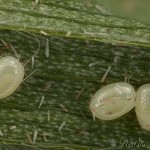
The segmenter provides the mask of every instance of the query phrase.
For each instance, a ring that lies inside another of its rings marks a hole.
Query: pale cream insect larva
[[[19,60],[20,55],[17,52],[11,44],[10,45],[11,48],[18,59],[15,58],[11,56],[2,57],[0,60],[0,99],[4,98],[10,95],[18,88],[20,84],[24,81],[36,71],[35,69],[32,73],[31,73],[25,78],[24,79],[25,70],[24,68],[25,66],[30,60],[32,58],[32,63],[33,61],[32,68],[34,64],[34,60],[33,57],[37,54],[40,49],[40,43],[37,37],[35,36],[36,39],[38,43],[38,48],[36,52],[35,52],[33,56],[26,61],[26,63],[22,64]],[[1,41],[4,45],[6,47],[8,45],[2,38]]]
[[[17,59],[11,56],[7,56],[0,59],[0,99],[4,98],[12,94],[19,86],[22,82],[23,81],[24,73],[24,67],[19,60],[20,59]]]
[[[150,131],[150,84],[146,84],[142,86],[138,89],[136,97],[135,110],[137,117],[138,120],[142,128],[146,130]]]
[[[93,116],[102,120],[110,120],[115,119],[125,114],[131,110],[135,105],[135,91],[133,87],[133,86],[128,83],[122,82],[116,82],[118,83],[113,83],[101,88],[101,89],[96,92],[92,97],[90,104],[90,108],[93,115]]]

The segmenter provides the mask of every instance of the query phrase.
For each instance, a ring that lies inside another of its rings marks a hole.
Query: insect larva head
[[[97,91],[93,96],[92,100],[91,98],[90,108],[95,117],[96,117],[103,120],[111,120],[119,117],[123,115],[129,111],[134,107],[135,94],[135,90],[134,89],[130,84],[122,82],[117,82],[119,83],[114,83],[106,86]]]
[[[9,56],[5,57],[4,56],[1,60],[0,58],[0,99],[4,98],[8,96],[14,92],[18,87],[21,83],[23,79],[24,75],[24,69],[23,65],[19,62],[19,60],[13,57]]]

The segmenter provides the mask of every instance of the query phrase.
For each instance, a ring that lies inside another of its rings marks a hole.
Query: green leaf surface
[[[0,37],[8,44],[7,48],[1,41],[0,46],[0,57],[10,55],[15,57],[13,52],[9,44],[11,44],[20,55],[20,61],[24,64],[29,60],[25,67],[26,76],[29,76],[12,95],[4,99],[0,100],[0,130],[2,134],[0,137],[0,149],[79,149],[83,150],[94,149],[133,149],[148,149],[150,146],[149,140],[150,136],[149,133],[141,128],[133,111],[125,115],[118,119],[111,121],[102,121],[97,119],[94,123],[89,107],[90,94],[94,94],[99,88],[110,83],[122,81],[127,77],[129,81],[136,89],[143,84],[149,82],[150,64],[148,63],[150,59],[150,53],[149,49],[150,43],[150,39],[149,26],[134,21],[130,21],[112,16],[103,15],[94,9],[89,9],[84,3],[71,0],[40,0],[37,4],[33,1],[29,0],[24,1],[14,0],[0,0]],[[103,84],[99,82],[110,65],[113,67],[111,69]],[[46,41],[48,40],[50,57],[45,57]],[[29,136],[32,140],[35,131],[39,131],[34,145],[28,138]],[[33,69],[31,58],[36,52]],[[60,126],[65,120],[65,124],[61,131],[58,131]],[[43,95],[45,98],[40,108],[39,107]],[[142,141],[142,145],[137,145]],[[39,47],[38,53],[36,53]]]

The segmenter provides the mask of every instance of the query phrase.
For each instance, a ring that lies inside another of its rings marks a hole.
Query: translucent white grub
[[[101,82],[102,84],[105,80],[107,76],[111,69],[111,67],[110,65],[101,79],[100,83]]]
[[[30,59],[27,60],[25,64],[22,64],[19,60],[19,58],[20,56],[12,45],[7,43],[2,39],[1,40],[1,41],[7,49],[11,48],[17,58],[17,59],[11,56],[2,57],[0,60],[0,99],[4,98],[12,94],[19,86],[22,82],[23,82],[35,72],[37,70],[35,70],[31,73],[25,78],[24,79],[25,70],[25,66],[29,61],[32,57],[32,63],[34,57],[38,52],[40,48],[40,43],[36,36],[35,36],[38,43],[38,48],[36,52],[34,54]],[[33,62],[32,65],[34,64]]]
[[[11,56],[5,56],[7,57],[2,57],[0,60],[0,99],[4,98],[10,95],[15,91],[16,91],[16,90],[22,82],[24,77],[24,67],[19,60]]]
[[[102,120],[111,120],[120,117],[130,111],[135,105],[135,98],[136,94],[134,89],[133,86],[128,83],[122,82],[116,82],[118,83],[113,83],[103,87],[95,93],[92,97],[90,104],[90,108],[93,116]]]
[[[47,38],[46,41],[45,52],[45,56],[48,57],[49,57],[49,40]]]
[[[60,132],[62,130],[66,123],[67,122],[63,121],[58,130]]]
[[[137,90],[137,92],[135,106],[135,110],[137,117],[138,120],[142,128],[146,130],[150,131],[150,84],[146,84],[142,86]]]

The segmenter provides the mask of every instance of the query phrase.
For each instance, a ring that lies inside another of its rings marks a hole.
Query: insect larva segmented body
[[[101,89],[96,92],[92,97],[90,104],[90,108],[94,117],[96,117],[102,120],[110,120],[115,119],[125,114],[131,110],[135,105],[135,97],[136,95],[133,86],[128,83],[122,82],[116,82],[118,83],[114,83],[101,88]]]
[[[146,130],[150,131],[150,84],[146,84],[142,86],[138,89],[136,99],[135,106],[135,110],[137,117],[138,120],[142,128]]]
[[[19,60],[20,59],[17,59],[11,56],[7,56],[0,59],[0,99],[4,98],[12,94],[19,86],[23,80],[24,74],[24,67]]]

